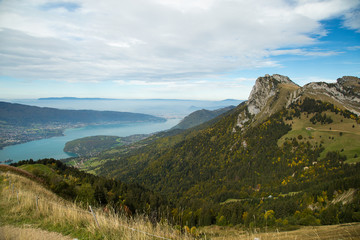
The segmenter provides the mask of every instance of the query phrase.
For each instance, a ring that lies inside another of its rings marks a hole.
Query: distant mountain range
[[[0,102],[0,120],[12,124],[17,124],[26,125],[36,123],[46,124],[47,123],[84,123],[88,124],[92,123],[113,122],[133,122],[156,121],[165,121],[165,119],[146,114],[133,113],[127,112],[104,111],[84,110],[63,110],[52,108],[31,106],[20,104]]]
[[[200,100],[182,99],[126,99],[108,98],[87,98],[69,97],[48,97],[46,98],[38,98],[38,100],[138,100],[145,101],[149,100],[162,101],[206,101],[204,100]],[[235,102],[240,101],[242,100],[232,99],[224,99],[226,100],[213,101],[216,102],[224,102],[222,103],[229,102]]]
[[[116,100],[118,99],[108,98],[85,98],[69,97],[50,97],[46,98],[38,98],[38,100]]]

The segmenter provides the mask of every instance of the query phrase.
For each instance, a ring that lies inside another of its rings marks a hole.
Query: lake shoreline
[[[103,135],[124,137],[136,134],[147,134],[167,130],[176,125],[181,119],[169,119],[159,122],[143,122],[111,123],[95,124],[78,126],[75,128],[69,128],[63,129],[61,135],[48,138],[39,139],[19,144],[15,144],[7,146],[0,150],[0,161],[4,161],[10,159],[14,162],[29,159],[38,160],[36,159],[48,158],[63,159],[71,157],[75,157],[73,153],[67,153],[63,151],[66,142],[81,138],[90,136]]]
[[[56,124],[47,124],[47,126],[52,126],[47,128],[46,129],[46,125],[43,129],[38,126],[29,126],[29,128],[40,128],[40,130],[44,131],[44,135],[38,134],[33,136],[29,136],[25,139],[18,137],[14,139],[11,139],[11,141],[7,140],[9,142],[4,142],[0,143],[0,150],[2,150],[7,147],[26,143],[33,141],[35,141],[45,139],[49,139],[55,137],[59,137],[64,136],[65,131],[70,129],[81,128],[89,126],[109,125],[120,124],[143,123],[156,123],[165,122],[168,120],[164,118],[156,121],[115,121],[109,122],[93,123],[85,124],[87,123],[63,124],[58,125]],[[25,131],[23,128],[21,131]]]

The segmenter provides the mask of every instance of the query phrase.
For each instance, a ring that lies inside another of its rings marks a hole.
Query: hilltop
[[[225,113],[234,108],[236,108],[234,106],[231,106],[227,107],[214,110],[205,110],[207,109],[198,110],[192,113],[187,116],[178,124],[171,129],[189,129],[189,128],[197,126],[201,124],[209,121],[215,118],[220,115]]]

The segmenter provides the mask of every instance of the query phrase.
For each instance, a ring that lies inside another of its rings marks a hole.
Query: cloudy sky
[[[153,0],[78,0],[60,1],[38,0],[0,0],[0,99],[74,96],[79,97],[134,98],[162,98],[218,100],[231,98],[238,99],[247,99],[256,77],[277,73],[288,76],[301,86],[311,81],[334,81],[339,77],[346,75],[360,76],[360,0]]]

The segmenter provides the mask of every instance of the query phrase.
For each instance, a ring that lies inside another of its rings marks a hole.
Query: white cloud
[[[319,20],[323,20],[334,17],[341,16],[350,9],[359,6],[359,0],[330,0],[326,1],[322,0],[299,0],[298,5],[295,9],[296,13],[303,15],[311,19]]]
[[[210,79],[236,69],[245,69],[280,66],[270,57],[274,55],[285,54],[326,56],[339,53],[334,51],[306,51],[299,49],[318,42],[318,37],[327,34],[319,21],[346,14],[346,23],[350,28],[359,29],[354,20],[358,15],[349,11],[360,3],[355,0],[319,0],[315,1],[299,0],[295,1],[277,0],[272,1],[264,0],[253,1],[241,0],[107,0],[100,1],[94,0],[58,1],[55,5],[50,1],[40,0],[16,0],[12,1],[0,1],[0,75],[34,79],[49,79],[71,81],[87,81],[120,80],[133,84],[168,82],[170,87],[175,81]]]
[[[356,10],[349,12],[345,14],[345,26],[351,29],[353,29],[360,33],[360,9],[356,9]]]
[[[360,50],[360,46],[351,46],[347,48],[347,49],[351,51],[355,51]]]

